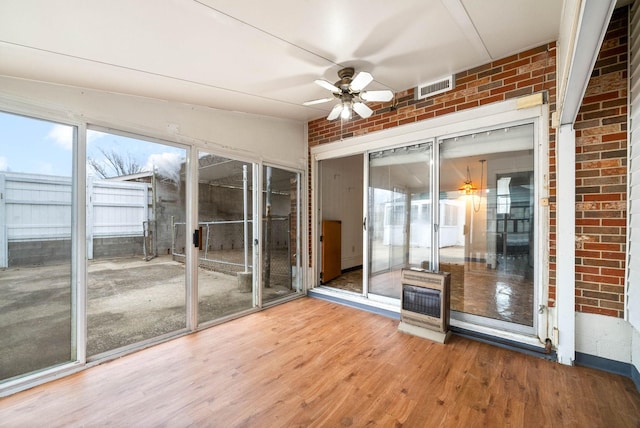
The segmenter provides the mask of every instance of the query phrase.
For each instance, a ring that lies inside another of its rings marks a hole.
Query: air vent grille
[[[445,78],[435,81],[423,84],[418,86],[415,92],[416,99],[422,99],[451,90],[454,86],[454,76],[452,75]]]

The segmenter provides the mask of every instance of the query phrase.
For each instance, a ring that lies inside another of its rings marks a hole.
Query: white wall
[[[44,115],[47,119],[64,121],[71,124],[86,123],[170,141],[203,147],[221,154],[240,156],[249,160],[261,160],[303,170],[307,170],[307,150],[306,123],[300,122],[219,110],[206,107],[175,103],[159,100],[31,81],[0,76],[0,109],[18,113]]]
[[[635,367],[635,369],[640,373],[640,331],[632,327],[632,335],[631,358],[631,362]]]
[[[628,322],[619,318],[601,315],[576,312],[575,351],[599,357],[613,360],[625,363],[631,363],[632,331],[635,331]],[[636,358],[640,358],[640,346],[636,345]],[[635,332],[636,339],[638,337],[637,330]],[[638,360],[635,365],[638,366]]]

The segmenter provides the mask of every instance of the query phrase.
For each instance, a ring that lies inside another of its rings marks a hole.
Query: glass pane
[[[186,150],[175,147],[101,132],[89,131],[87,153],[87,232],[88,280],[87,303],[87,355],[92,356],[186,328],[184,244],[185,200],[184,165]]]
[[[73,309],[71,272],[72,204],[72,153],[75,131],[74,127],[8,114],[0,113],[0,356],[0,381],[75,360],[72,330]]]
[[[198,183],[199,230],[202,236],[199,254],[198,285],[198,321],[201,323],[239,312],[253,307],[253,232],[253,183],[252,164],[238,161],[207,153],[199,152]]]
[[[393,298],[400,298],[401,287],[400,280],[400,270],[405,267],[420,267],[429,265],[431,246],[431,225],[430,166],[431,150],[427,144],[413,146],[373,153],[369,157],[369,218],[368,222],[369,244],[369,292]]]
[[[264,166],[263,211],[264,215],[263,224],[262,257],[263,261],[262,284],[263,302],[268,302],[301,291],[301,272],[298,260],[299,248],[298,228],[299,218],[299,174],[272,167]]]
[[[439,247],[439,269],[452,273],[451,308],[456,311],[533,327],[534,221],[534,182],[533,125],[522,125],[444,140],[440,146],[440,209],[441,221]]]

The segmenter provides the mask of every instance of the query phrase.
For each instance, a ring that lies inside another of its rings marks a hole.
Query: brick
[[[532,94],[533,92],[532,88],[528,87],[527,87],[515,90],[505,93],[505,97],[506,99],[515,98]]]
[[[475,100],[477,101],[473,101],[458,105],[457,107],[456,105],[456,111],[459,111],[472,108],[479,106],[479,101]]]
[[[595,274],[599,274],[601,270],[600,268],[596,267],[591,267],[585,266],[579,265],[581,266],[576,266],[576,272],[583,273]],[[612,270],[614,269],[610,269],[608,270]]]
[[[621,167],[619,168],[612,168],[602,169],[602,174],[605,175],[615,175],[626,176],[627,170],[626,168]]]
[[[613,150],[600,153],[603,159],[617,158],[626,159],[627,154],[627,150],[625,149],[623,150]]]
[[[619,285],[619,278],[614,276],[592,275],[583,275],[583,281],[586,281],[601,284],[610,284]],[[607,300],[612,300],[612,298],[608,298]]]
[[[431,111],[420,115],[415,118],[417,119],[415,120],[420,121],[428,119],[435,117],[435,112]]]
[[[611,91],[609,92],[603,93],[591,96],[585,97],[583,100],[584,103],[587,104],[605,101],[610,101],[610,100],[619,98],[619,96],[618,91]]]
[[[620,268],[620,263],[617,261],[611,260],[607,260],[596,258],[592,258],[594,259],[587,259],[582,261],[587,265],[614,268]]]
[[[494,82],[499,83],[503,80],[514,76],[517,74],[517,69],[514,68],[509,70],[503,71],[501,73],[495,74],[491,76],[491,81]]]
[[[495,95],[487,97],[480,99],[480,105],[483,105],[496,102],[502,101],[505,99],[504,95]]]
[[[586,201],[598,201],[602,202],[611,201],[618,201],[622,200],[622,196],[619,192],[615,194],[604,194],[586,195],[585,198]]]
[[[575,298],[575,302],[581,309],[582,305],[586,305],[596,307],[600,304],[599,303],[598,299],[589,298],[585,298],[581,296]]]
[[[599,303],[600,307],[605,308],[609,308],[617,310],[618,310],[620,314],[623,310],[624,308],[624,303],[622,302],[617,302],[605,300],[601,300]]]
[[[619,311],[611,309],[607,309],[603,308],[588,306],[587,307],[586,305],[581,307],[581,312],[588,313],[604,315],[615,317],[619,317],[620,316]]]
[[[626,254],[623,252],[602,252],[602,258],[606,260],[626,260]]]
[[[624,292],[624,285],[620,285],[619,282],[618,285],[612,285],[604,284],[601,286],[601,290],[605,292],[610,292],[614,293],[623,294]],[[624,282],[624,270],[614,270],[616,271],[614,272],[621,272],[610,276],[618,277],[617,278],[618,282],[621,277],[622,278]],[[613,270],[609,269],[606,270],[611,271],[615,271]]]
[[[501,87],[491,90],[491,95],[505,94],[506,93],[512,91],[517,88],[515,84],[511,84],[509,85],[504,85]]]
[[[617,244],[611,243],[597,243],[585,242],[584,245],[584,249],[587,250],[610,251],[619,251],[621,247]]]
[[[603,142],[614,141],[626,141],[627,137],[627,133],[625,132],[617,132],[619,133],[606,134],[602,135],[602,140]]]
[[[626,219],[603,219],[602,221],[602,225],[605,226],[618,226],[622,227],[626,226]]]

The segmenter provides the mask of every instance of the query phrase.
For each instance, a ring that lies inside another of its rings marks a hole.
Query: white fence
[[[4,172],[0,172],[0,268],[8,266],[9,254],[9,243],[16,242],[67,240],[71,239],[72,205],[72,192],[71,179],[66,177]],[[87,231],[88,257],[93,259],[93,237],[144,236],[143,224],[150,217],[150,184],[90,179],[87,183]]]

